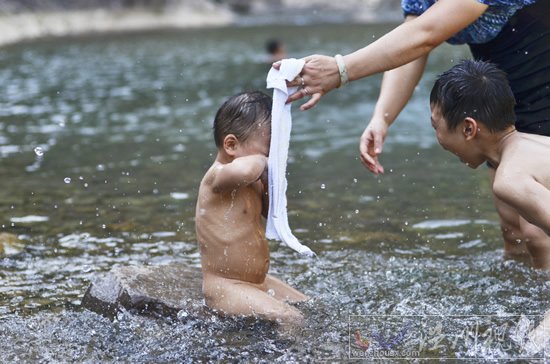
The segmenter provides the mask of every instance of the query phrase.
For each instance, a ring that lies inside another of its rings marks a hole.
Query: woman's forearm
[[[423,73],[427,61],[428,55],[424,55],[413,61],[407,64],[392,70],[385,72],[382,81],[379,97],[374,110],[373,117],[383,121],[389,126],[391,125],[408,102],[412,95]]]
[[[479,18],[488,7],[474,0],[439,0],[424,13],[405,22],[373,43],[348,55],[344,56],[344,60],[350,81],[359,79],[405,65],[416,59],[426,55],[437,46]]]

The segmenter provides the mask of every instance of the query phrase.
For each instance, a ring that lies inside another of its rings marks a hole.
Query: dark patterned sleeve
[[[420,0],[401,0],[401,5],[404,15],[404,16],[411,15],[420,15],[425,11],[426,11],[430,4],[426,1]]]
[[[520,8],[524,6],[532,4],[536,2],[536,0],[476,0],[479,2],[486,5],[491,6],[510,6]],[[538,0],[541,1],[545,1],[543,0]]]

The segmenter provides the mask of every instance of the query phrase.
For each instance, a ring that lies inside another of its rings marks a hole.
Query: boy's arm
[[[533,178],[519,178],[516,174],[515,178],[505,177],[505,183],[495,180],[493,187],[495,195],[514,208],[529,222],[541,228],[550,236],[550,190],[548,189]]]
[[[259,154],[237,158],[230,163],[223,165],[219,165],[215,167],[215,175],[212,183],[212,187],[215,192],[229,191],[240,187],[248,185],[258,180],[267,166],[267,157]]]

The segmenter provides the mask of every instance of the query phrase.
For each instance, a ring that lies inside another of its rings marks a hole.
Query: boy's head
[[[236,152],[236,157],[246,154],[268,154],[271,131],[271,121],[272,99],[271,97],[259,91],[245,92],[234,95],[224,102],[217,112],[214,121],[213,130],[215,143],[218,149],[223,149],[231,153]]]
[[[463,162],[474,169],[485,160],[469,142],[473,141],[482,128],[492,134],[501,132],[514,125],[515,119],[514,107],[515,99],[507,79],[506,74],[491,63],[479,61],[465,60],[445,72],[438,77],[432,89],[430,96],[430,104],[432,112],[432,124],[436,131],[437,138],[442,147],[459,156]]]

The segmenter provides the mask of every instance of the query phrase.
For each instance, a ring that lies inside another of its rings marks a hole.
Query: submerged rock
[[[22,241],[14,234],[6,233],[2,232],[0,235],[0,256],[9,256],[17,254],[22,251],[24,246]]]
[[[158,316],[173,317],[179,316],[178,312],[185,312],[185,316],[193,316],[204,309],[201,287],[202,280],[201,271],[197,268],[174,265],[152,267],[138,266],[116,266],[108,274],[93,281],[85,293],[81,305],[90,310],[112,319],[123,309],[133,312]]]

